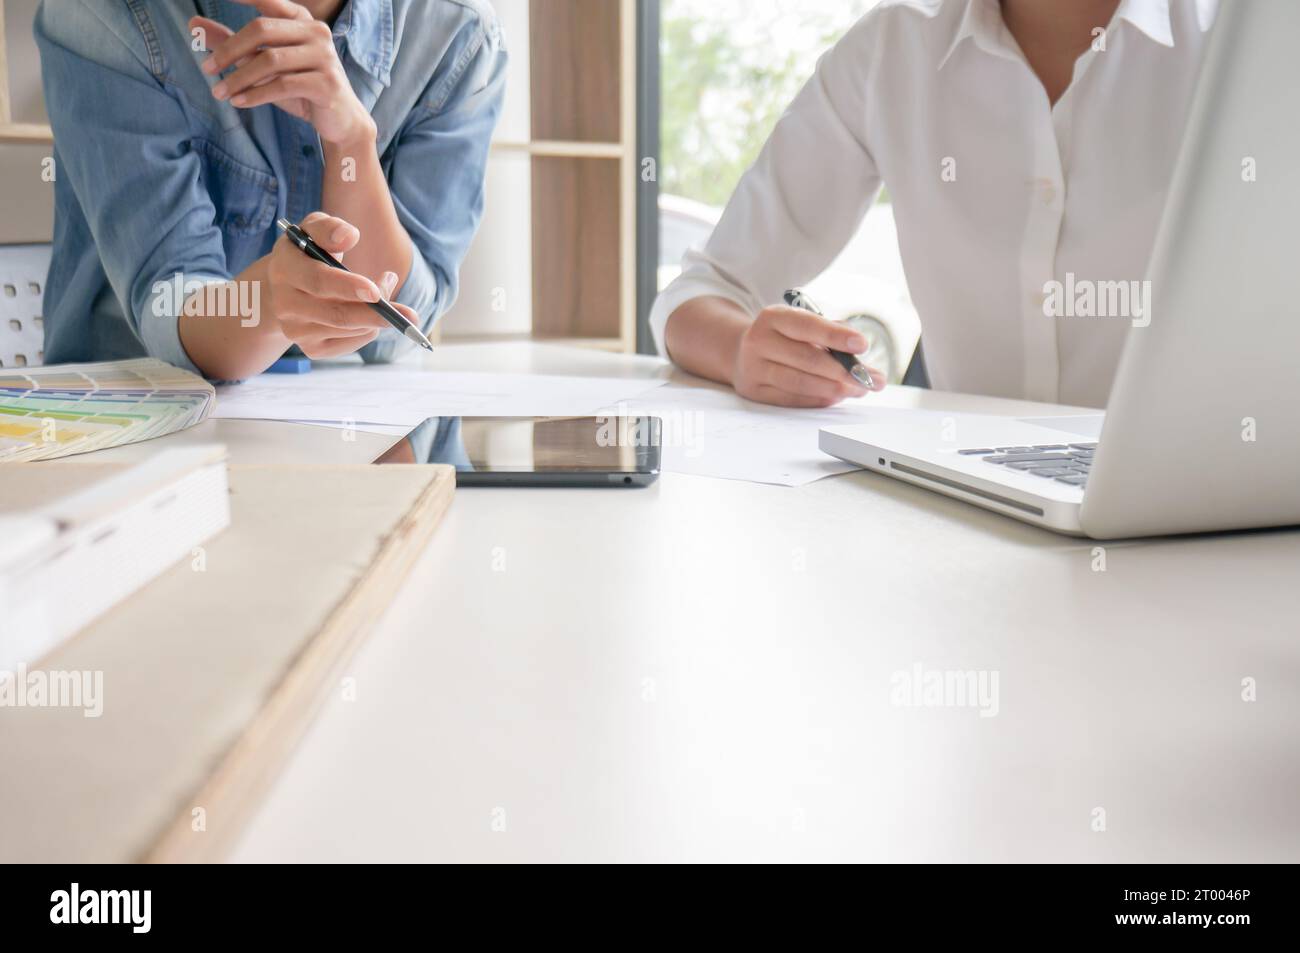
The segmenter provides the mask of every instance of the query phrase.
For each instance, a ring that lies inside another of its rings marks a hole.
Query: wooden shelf
[[[53,144],[53,137],[51,128],[46,125],[23,123],[0,123],[0,144]]]
[[[532,342],[576,347],[613,352],[621,352],[625,350],[622,338],[616,337],[597,337],[587,338],[563,336],[547,336],[527,333],[517,334],[442,334],[433,343],[438,344],[454,345],[475,344],[492,344],[522,342]]]
[[[492,149],[497,152],[514,153],[524,153],[533,156],[564,158],[592,158],[625,159],[629,154],[629,147],[615,142],[593,142],[548,140],[528,141],[500,141],[492,143]]]
[[[536,339],[625,351],[635,351],[636,219],[636,0],[530,0],[530,141],[498,143],[497,152],[529,155],[532,169],[532,333]]]
[[[521,175],[528,175],[531,208],[529,292],[531,331],[525,339],[627,352],[636,350],[636,199],[639,176],[636,115],[637,0],[528,0],[528,123],[492,143],[491,156],[504,166],[522,193]],[[472,320],[466,319],[463,330],[472,333]],[[509,333],[491,339],[512,340]]]
[[[532,162],[533,308],[533,331],[538,337],[613,338],[621,335],[621,213],[620,190],[622,164],[587,158],[535,157]]]
[[[563,345],[610,352],[621,353],[626,350],[625,343],[622,338],[578,338],[534,336],[533,340],[539,343]]]
[[[621,41],[622,15],[635,7],[615,0],[530,0],[531,140],[538,141],[622,142],[621,110],[624,102],[620,66],[625,53]]]

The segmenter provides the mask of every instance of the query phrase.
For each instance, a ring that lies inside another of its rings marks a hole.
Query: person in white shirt
[[[824,349],[865,352],[867,342],[845,326],[781,305],[782,292],[812,280],[841,253],[884,184],[892,197],[904,267],[923,328],[927,369],[935,388],[1095,407],[1106,403],[1127,329],[1142,315],[1066,316],[1049,303],[1054,282],[1142,282],[1218,0],[884,0],[821,59],[815,74],[780,120],[752,169],[745,174],[707,245],[686,255],[680,277],[659,296],[650,319],[658,349],[688,371],[731,385],[745,398],[786,406],[821,407],[867,392]]]

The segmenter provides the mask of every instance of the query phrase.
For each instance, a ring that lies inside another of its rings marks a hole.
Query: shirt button
[[[315,154],[315,148],[310,145],[304,145],[301,151],[303,156],[307,158],[312,158]]]
[[[1050,179],[1040,179],[1041,194],[1045,205],[1052,205],[1056,200],[1058,193],[1055,183]]]

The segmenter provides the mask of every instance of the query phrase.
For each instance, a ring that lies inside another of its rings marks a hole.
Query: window
[[[819,57],[880,0],[660,0],[659,41],[659,172],[658,223],[657,287],[661,289],[679,273],[683,253],[706,242],[736,184],[757,156],[782,113],[814,71]],[[896,380],[905,369],[920,330],[907,293],[888,194],[882,194],[856,235],[828,271],[807,287],[810,295],[832,318],[870,318],[865,327],[878,327],[880,359]]]
[[[717,207],[722,207],[745,171],[752,163],[782,112],[813,72],[817,61],[877,0],[662,0],[661,50],[662,98],[662,192]]]

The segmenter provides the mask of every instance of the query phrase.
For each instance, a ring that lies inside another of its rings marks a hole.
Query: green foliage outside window
[[[817,59],[877,0],[664,0],[662,11],[662,155],[661,190],[718,207],[724,205],[744,171],[752,164],[779,117],[812,73]]]

